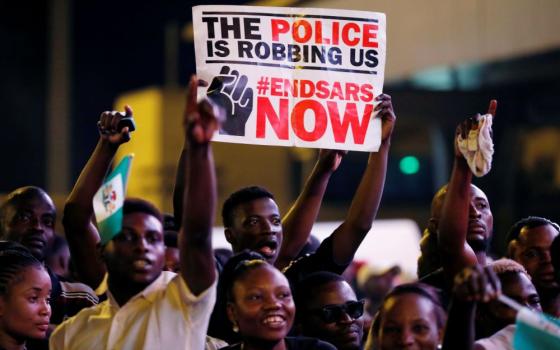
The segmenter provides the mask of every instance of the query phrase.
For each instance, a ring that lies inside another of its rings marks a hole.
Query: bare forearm
[[[183,221],[180,240],[181,258],[181,271],[185,280],[194,294],[199,294],[208,288],[215,281],[215,266],[213,256],[211,237],[217,198],[216,183],[213,158],[210,145],[203,145],[189,150],[188,155],[185,183],[187,184],[183,206]]]
[[[344,222],[334,235],[334,254],[337,261],[342,263],[347,262],[352,259],[364,238],[371,228],[373,221],[377,214],[382,196],[384,187],[390,145],[390,141],[381,145],[379,151],[370,155],[366,169],[352,201],[348,214]]]
[[[117,151],[117,147],[105,141],[100,139],[94,151],[80,175],[67,200],[68,203],[72,203],[81,210],[86,210],[86,214],[93,215],[93,206],[92,201],[95,194],[102,184],[105,176]]]
[[[279,270],[288,265],[299,253],[307,241],[318,215],[321,205],[332,171],[323,169],[318,161],[306,182],[303,190],[292,207],[284,217],[282,223],[284,238],[280,252],[275,265]]]
[[[65,205],[63,217],[63,224],[70,251],[77,270],[80,281],[95,289],[102,280],[105,273],[105,266],[95,257],[96,247],[100,239],[97,231],[92,223],[93,209],[93,197],[101,185],[116,151],[114,147],[100,140],[78,179]]]
[[[469,216],[470,194],[470,186],[472,178],[472,174],[465,160],[456,158],[454,164],[444,201],[441,218],[439,224],[439,230],[438,239],[441,251],[446,254],[454,255],[462,252],[466,243]]]

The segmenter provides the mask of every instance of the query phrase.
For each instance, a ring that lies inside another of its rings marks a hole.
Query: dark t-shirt
[[[300,337],[286,337],[285,340],[287,349],[290,350],[337,350],[334,346],[329,343],[314,338]],[[236,344],[221,348],[220,350],[241,350],[241,342]]]
[[[292,286],[294,286],[309,274],[321,271],[326,271],[338,274],[342,274],[350,264],[350,262],[343,264],[337,264],[334,260],[332,237],[330,236],[325,239],[314,253],[306,255],[291,262],[283,271]]]

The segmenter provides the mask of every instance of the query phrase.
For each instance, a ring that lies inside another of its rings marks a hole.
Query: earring
[[[232,328],[233,332],[237,333],[239,332],[239,328],[237,324],[238,323],[233,323],[233,324]]]
[[[438,350],[441,350],[442,348],[442,344],[438,344],[437,347]]]

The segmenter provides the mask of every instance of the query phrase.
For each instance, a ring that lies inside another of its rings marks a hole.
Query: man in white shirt
[[[147,201],[127,198],[123,207],[123,223],[121,232],[100,246],[100,253],[108,273],[108,299],[99,305],[84,310],[58,327],[52,335],[50,341],[50,349],[204,349],[209,318],[215,302],[216,284],[216,274],[210,235],[214,217],[216,198],[216,185],[211,148],[209,142],[214,130],[218,127],[216,120],[206,102],[196,105],[196,78],[190,81],[185,114],[185,137],[189,145],[187,166],[185,170],[187,187],[184,198],[182,227],[179,235],[180,263],[180,274],[163,271],[164,257],[163,227],[161,214]],[[79,178],[68,200],[65,210],[65,219],[67,226],[75,230],[82,229],[83,239],[99,238],[97,230],[90,221],[93,212],[92,199],[104,176],[119,146],[130,139],[129,127],[118,127],[121,118],[132,117],[132,110],[127,106],[124,113],[114,112],[102,112],[99,123],[100,139],[94,152]]]

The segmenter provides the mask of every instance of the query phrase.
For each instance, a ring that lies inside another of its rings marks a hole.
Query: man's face
[[[523,265],[531,277],[533,282],[537,288],[556,288],[558,285],[554,278],[554,270],[551,262],[550,251],[550,247],[554,239],[559,233],[552,225],[547,224],[533,228],[523,227],[520,231],[518,239],[510,243],[513,253],[513,259]]]
[[[28,248],[31,252],[38,260],[43,261],[49,248],[53,242],[54,236],[54,229],[56,217],[56,211],[52,200],[45,194],[39,194],[26,200],[20,199],[15,201],[6,207],[4,219],[4,229],[5,239],[19,243]]]
[[[301,315],[303,335],[314,337],[330,342],[338,349],[348,350],[353,349],[361,349],[361,345],[363,333],[363,317],[352,318],[348,311],[340,313],[337,317],[333,317],[332,322],[327,322],[318,311],[327,306],[330,308],[349,305],[348,302],[357,302],[356,295],[346,281],[334,281],[317,288],[318,291],[311,300],[307,300],[305,305],[298,305],[298,311],[300,307],[303,309]]]
[[[177,273],[180,271],[180,253],[178,248],[170,247],[166,247],[165,252],[165,258],[164,271],[169,271]]]
[[[165,259],[165,248],[163,240],[163,228],[161,222],[155,217],[149,214],[140,212],[126,214],[123,219],[123,223],[122,232],[107,243],[103,250],[103,254],[111,277],[125,280],[137,285],[149,285],[160,275],[164,265]]]
[[[513,273],[500,277],[502,288],[502,293],[508,297],[529,308],[536,311],[542,312],[540,300],[534,285],[524,273]],[[491,301],[488,305],[492,318],[495,322],[493,331],[496,331],[510,324],[515,323],[517,312],[499,301]]]
[[[227,240],[231,243],[234,252],[236,253],[246,249],[260,253],[269,263],[274,263],[278,255],[279,250],[282,243],[282,230],[281,219],[278,207],[272,198],[260,198],[245,203],[239,204],[234,210],[234,218],[232,227],[227,227],[225,231]]]
[[[493,217],[487,197],[480,189],[471,184],[470,194],[469,219],[467,237],[467,242],[475,252],[485,251],[492,234],[493,226]]]

